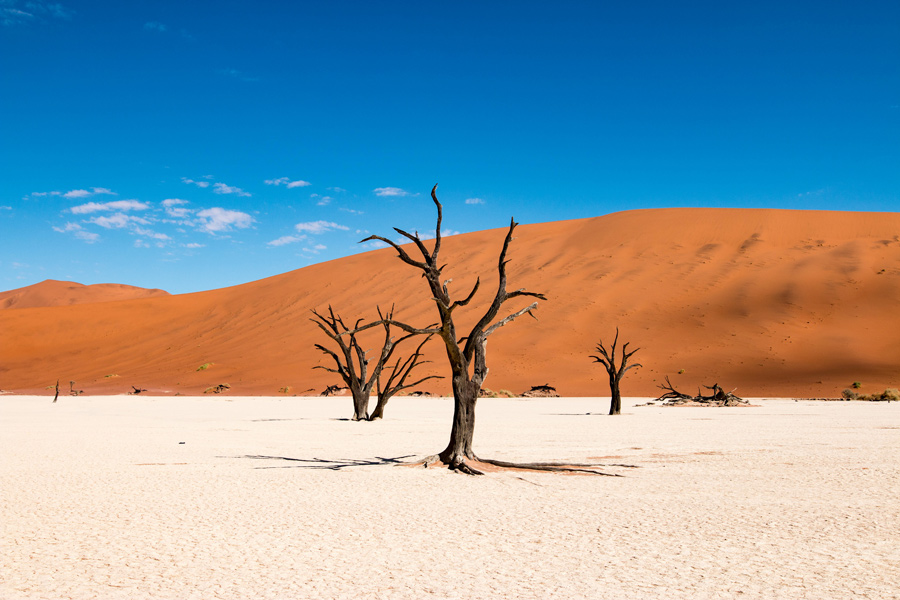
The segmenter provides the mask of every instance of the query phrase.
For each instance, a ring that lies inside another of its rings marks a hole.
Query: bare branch
[[[436,190],[439,184],[435,184],[431,192],[432,198],[436,206],[437,212],[437,219],[436,228],[435,243],[431,258],[431,264],[435,264],[437,259],[441,244],[442,210],[442,206],[436,195]]]
[[[360,241],[359,243],[363,243],[368,241],[375,240],[381,241],[393,247],[398,253],[400,259],[409,264],[423,270],[427,270],[428,266],[426,263],[414,260],[409,255],[405,250],[393,241],[383,237],[375,235],[373,235]]]
[[[497,329],[501,327],[526,313],[530,313],[537,308],[538,304],[536,302],[508,316],[492,325],[484,332],[483,337],[487,337],[493,333]]]

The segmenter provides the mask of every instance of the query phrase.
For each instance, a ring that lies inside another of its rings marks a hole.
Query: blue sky
[[[619,210],[673,206],[713,206],[900,211],[900,5],[896,1],[842,2],[372,2],[84,1],[0,0],[0,289],[9,290],[49,279],[124,283],[182,293],[239,284],[364,250],[356,241],[395,226],[426,231],[434,228],[429,189],[438,182],[448,233],[503,227],[511,215],[526,223],[598,216]]]

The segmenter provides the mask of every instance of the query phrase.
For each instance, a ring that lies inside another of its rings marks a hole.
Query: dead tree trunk
[[[369,417],[369,421],[383,418],[384,409],[389,399],[401,391],[418,385],[429,379],[440,378],[440,376],[431,375],[420,379],[411,383],[407,383],[407,378],[418,365],[424,364],[431,361],[421,361],[423,346],[433,337],[429,334],[419,345],[414,353],[403,362],[399,357],[393,366],[385,384],[382,387],[381,377],[376,379],[377,399],[376,406]],[[382,373],[386,373],[386,369],[382,369]]]
[[[466,337],[457,337],[453,315],[454,310],[470,303],[480,286],[480,277],[475,283],[470,293],[463,299],[452,301],[448,288],[450,280],[441,281],[442,272],[446,265],[441,266],[438,260],[441,243],[442,206],[436,197],[436,185],[430,194],[438,212],[433,249],[429,251],[417,233],[412,234],[395,227],[399,234],[413,242],[421,255],[423,260],[415,260],[401,247],[390,239],[373,235],[361,241],[379,240],[393,247],[402,261],[421,270],[428,284],[440,318],[439,326],[427,328],[416,328],[404,323],[391,322],[409,333],[436,334],[443,340],[452,374],[452,388],[454,396],[454,414],[449,442],[446,448],[435,457],[453,469],[472,474],[480,474],[466,462],[477,459],[473,449],[475,407],[479,392],[488,372],[485,359],[487,338],[500,327],[520,316],[533,313],[537,306],[536,302],[495,322],[501,306],[509,300],[520,296],[545,299],[542,294],[518,290],[507,292],[506,255],[517,223],[512,219],[499,256],[498,267],[499,282],[498,288],[490,305]]]
[[[611,394],[611,399],[609,415],[617,415],[621,413],[621,402],[620,383],[623,376],[629,369],[643,366],[638,363],[628,365],[628,359],[640,349],[638,348],[630,352],[626,351],[629,343],[624,343],[621,349],[622,355],[620,364],[616,366],[616,347],[619,334],[618,328],[616,328],[616,336],[609,352],[608,353],[601,340],[598,342],[597,349],[601,356],[590,356],[597,362],[603,364],[607,371],[609,379],[609,383]]]
[[[334,360],[336,369],[320,365],[315,367],[340,375],[347,387],[351,392],[354,412],[353,421],[364,421],[382,417],[387,400],[395,393],[407,387],[404,383],[409,374],[420,363],[422,342],[414,355],[402,363],[399,358],[393,369],[391,377],[384,391],[381,390],[380,377],[386,363],[391,359],[398,344],[417,334],[409,333],[395,340],[391,335],[391,326],[393,315],[393,309],[385,316],[378,310],[380,320],[360,328],[361,319],[357,321],[353,329],[349,329],[329,305],[327,316],[312,310],[316,318],[311,320],[338,345],[340,354],[326,348],[318,343],[314,346]],[[371,359],[362,348],[357,337],[358,332],[381,324],[385,332],[382,348],[370,374],[368,370]],[[372,416],[367,413],[372,390],[377,383],[378,387],[379,402]],[[419,380],[414,385],[438,376],[430,376]]]

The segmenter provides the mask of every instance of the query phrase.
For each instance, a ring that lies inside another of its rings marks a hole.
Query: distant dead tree
[[[675,389],[668,376],[665,376],[665,384],[661,384],[657,386],[665,392],[654,401],[662,401],[667,405],[696,404],[722,406],[734,406],[744,404],[750,404],[746,400],[734,394],[734,390],[727,392],[716,383],[711,386],[702,386],[711,391],[713,394],[703,394],[698,387],[697,396],[691,396]]]
[[[333,351],[320,344],[315,344],[316,348],[333,359],[335,368],[320,365],[315,367],[340,375],[352,395],[354,411],[353,421],[382,419],[385,406],[392,396],[403,390],[439,376],[431,375],[407,384],[408,377],[415,368],[423,363],[421,349],[431,336],[427,336],[419,345],[414,353],[404,361],[400,358],[390,366],[390,376],[382,387],[381,376],[399,344],[417,334],[411,332],[395,340],[391,335],[391,325],[393,317],[393,309],[385,316],[378,310],[380,320],[360,328],[361,318],[351,330],[329,305],[327,316],[312,309],[315,318],[310,320],[338,345],[339,352]],[[372,359],[360,344],[357,335],[360,331],[380,324],[384,329],[384,340],[376,362],[369,372],[369,365]],[[377,403],[372,415],[367,412],[373,386],[377,388]],[[337,390],[337,386],[329,386],[328,390]]]
[[[597,362],[603,364],[607,371],[609,379],[609,383],[611,394],[611,401],[609,415],[618,415],[621,411],[621,402],[620,383],[622,378],[627,371],[633,368],[643,366],[638,363],[628,365],[628,359],[640,349],[638,348],[630,352],[627,351],[628,343],[623,344],[621,351],[621,360],[619,365],[616,365],[616,347],[619,334],[618,328],[616,328],[616,335],[609,353],[603,344],[602,340],[598,342],[597,350],[601,356],[592,355],[591,357]]]
[[[491,303],[466,336],[458,338],[454,318],[454,311],[469,304],[480,287],[480,277],[471,290],[463,299],[452,300],[448,287],[450,280],[441,281],[442,272],[446,265],[441,265],[438,260],[442,239],[442,206],[436,197],[436,185],[430,193],[437,210],[437,220],[433,247],[430,251],[417,233],[411,234],[399,228],[394,228],[397,233],[414,243],[423,260],[416,260],[399,245],[388,238],[374,235],[361,241],[379,240],[394,248],[402,261],[422,271],[440,318],[439,326],[419,328],[393,320],[389,322],[409,333],[440,336],[445,346],[452,375],[452,388],[454,396],[454,414],[449,443],[443,451],[425,460],[425,464],[441,461],[453,469],[470,474],[482,474],[467,462],[480,460],[508,467],[509,463],[478,459],[473,450],[476,400],[488,373],[486,362],[486,345],[488,337],[504,325],[525,314],[531,314],[537,307],[537,301],[496,321],[502,305],[515,298],[528,297],[546,300],[544,295],[519,289],[511,292],[507,291],[507,253],[517,222],[511,220],[498,260],[498,286]],[[562,470],[547,466],[530,465],[545,470]]]

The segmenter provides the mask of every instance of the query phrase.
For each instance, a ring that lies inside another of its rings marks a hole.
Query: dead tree
[[[616,328],[616,336],[609,352],[608,353],[601,340],[598,342],[597,349],[601,356],[592,355],[596,362],[603,364],[607,371],[609,379],[609,383],[611,394],[611,401],[609,415],[617,415],[621,413],[621,402],[620,383],[622,378],[627,371],[633,368],[643,366],[638,363],[628,365],[628,359],[640,349],[638,348],[630,352],[626,351],[629,344],[627,341],[621,348],[622,354],[620,364],[616,366],[616,347],[619,334],[618,328]]]
[[[452,388],[454,396],[454,413],[449,443],[442,452],[426,459],[425,463],[441,461],[451,468],[470,474],[481,474],[467,462],[478,461],[473,449],[476,401],[488,372],[486,364],[486,345],[488,337],[501,327],[525,314],[530,314],[538,307],[536,302],[496,320],[503,304],[512,299],[520,297],[546,299],[544,295],[519,289],[511,292],[507,291],[506,255],[517,223],[511,220],[498,260],[498,288],[489,306],[467,335],[459,338],[454,321],[454,311],[469,304],[480,287],[480,277],[464,298],[452,301],[448,287],[450,280],[442,281],[442,271],[446,266],[438,262],[441,245],[442,204],[437,199],[435,186],[430,193],[437,210],[437,220],[433,247],[430,251],[417,233],[412,234],[395,227],[397,233],[411,241],[422,256],[422,260],[416,260],[399,245],[388,238],[374,235],[361,241],[379,240],[394,248],[402,261],[422,271],[440,318],[439,326],[420,328],[394,321],[390,322],[409,333],[438,335],[444,343],[452,376]]]
[[[391,328],[393,309],[385,316],[378,310],[380,320],[360,328],[361,318],[351,330],[329,305],[327,315],[323,315],[312,309],[315,318],[310,320],[338,345],[340,354],[316,343],[316,348],[333,359],[336,368],[320,365],[315,367],[340,375],[352,395],[354,411],[353,421],[361,421],[382,418],[385,405],[392,395],[402,390],[439,376],[429,376],[406,385],[406,379],[415,367],[421,364],[421,349],[427,339],[421,343],[414,354],[405,361],[398,360],[392,369],[387,384],[382,388],[380,378],[385,365],[391,360],[397,345],[418,334],[409,332],[398,339],[391,338]],[[369,373],[369,364],[372,360],[360,344],[356,334],[377,324],[384,327],[384,341],[377,360]],[[372,389],[377,385],[378,403],[372,415],[367,414]]]
[[[55,394],[54,398],[53,403],[56,403],[58,399],[59,393],[59,380],[57,380],[55,387]]]
[[[733,390],[730,392],[725,392],[716,382],[711,386],[702,386],[713,392],[705,396],[699,388],[696,396],[692,396],[677,391],[671,383],[668,376],[666,376],[666,383],[658,386],[665,392],[654,401],[663,401],[667,405],[677,405],[689,403],[695,404],[721,406],[733,406],[741,404],[748,404],[748,401],[735,395]]]
[[[429,376],[410,383],[406,382],[411,372],[419,365],[431,362],[422,360],[422,347],[433,337],[429,334],[419,345],[414,353],[404,361],[400,357],[390,369],[390,373],[383,387],[379,376],[376,380],[377,400],[375,408],[369,416],[369,420],[375,420],[383,418],[384,409],[389,399],[401,391],[415,386],[430,378],[443,378],[439,376]],[[387,370],[383,368],[382,373]]]

